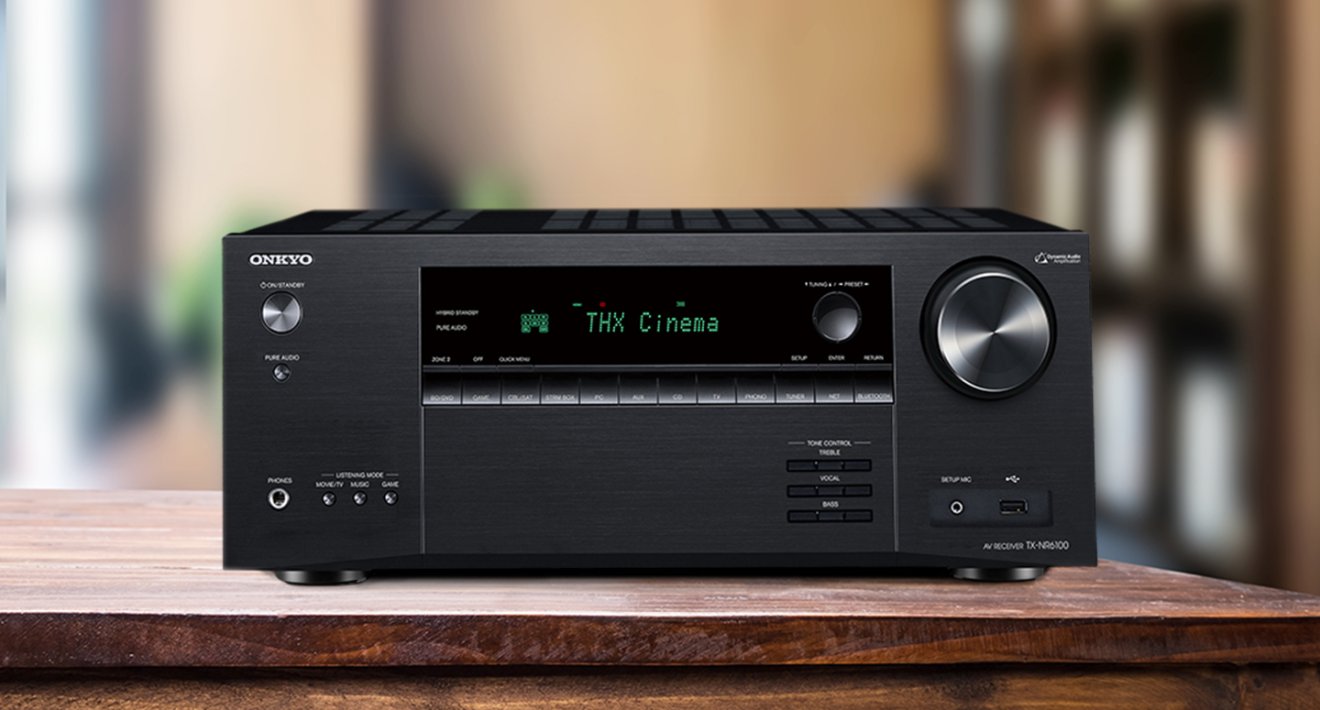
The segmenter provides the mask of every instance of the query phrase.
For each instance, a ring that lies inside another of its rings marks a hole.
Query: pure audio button
[[[302,314],[300,302],[290,293],[281,291],[272,294],[265,299],[262,308],[262,321],[266,328],[274,334],[287,334],[296,328],[300,323]]]

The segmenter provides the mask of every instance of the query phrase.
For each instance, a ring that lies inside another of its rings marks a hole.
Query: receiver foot
[[[344,570],[327,571],[323,570],[277,570],[273,572],[277,578],[286,583],[302,585],[327,585],[357,583],[364,581],[367,575],[366,571]]]
[[[955,578],[978,581],[1001,582],[1011,582],[1032,581],[1042,576],[1048,568],[1042,567],[979,568],[971,567],[953,568],[952,573]]]

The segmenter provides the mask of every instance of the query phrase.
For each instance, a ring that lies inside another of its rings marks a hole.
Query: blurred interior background
[[[0,486],[219,488],[219,237],[305,209],[378,206],[549,207],[843,206],[915,204],[1000,205],[1094,235],[1096,438],[1102,556],[1320,592],[1320,61],[1320,3],[1304,0],[827,0],[482,0],[348,1],[9,0],[2,21],[6,201],[0,255]]]

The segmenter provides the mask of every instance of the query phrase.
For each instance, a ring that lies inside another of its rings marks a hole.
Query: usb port
[[[1001,515],[1021,515],[1027,513],[1027,504],[1026,500],[1016,499],[1001,499],[999,502],[999,508]]]

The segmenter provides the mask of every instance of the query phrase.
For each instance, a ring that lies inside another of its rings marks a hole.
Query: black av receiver
[[[358,582],[371,570],[593,569],[946,568],[969,579],[1029,580],[1053,565],[1095,564],[1089,237],[998,209],[576,210],[543,211],[395,210],[311,212],[223,239],[224,566],[275,571],[286,583]]]

